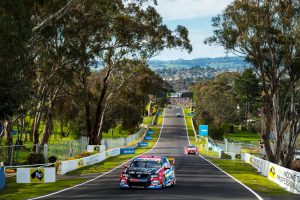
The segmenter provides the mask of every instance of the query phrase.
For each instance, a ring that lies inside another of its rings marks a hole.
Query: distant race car
[[[179,117],[183,117],[183,114],[181,113],[176,113],[176,116]]]
[[[188,145],[184,147],[184,154],[188,155],[189,154],[193,154],[198,155],[198,150],[196,146],[194,145]]]
[[[124,170],[120,176],[120,181],[119,185],[121,189],[128,188],[136,188],[134,187],[141,188],[139,187],[146,188],[150,188],[154,189],[163,188],[171,186],[175,186],[176,183],[174,161],[174,158],[168,158],[160,156],[156,156],[142,155],[144,156],[139,156],[132,161],[129,165],[126,165]]]

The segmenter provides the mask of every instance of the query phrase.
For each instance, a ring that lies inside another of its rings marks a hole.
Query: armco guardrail
[[[5,176],[4,167],[0,167],[0,190],[4,188],[5,184]]]
[[[295,194],[300,194],[300,172],[297,172],[283,167],[270,162],[254,156],[247,153],[242,153],[242,158],[245,162],[250,164],[255,168],[261,173],[261,175],[268,177],[268,179],[276,183],[280,186],[284,188],[288,191]]]

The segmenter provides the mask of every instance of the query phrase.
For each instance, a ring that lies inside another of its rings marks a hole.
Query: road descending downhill
[[[162,131],[158,143],[155,148],[147,153],[151,155],[160,155],[172,157],[175,157],[176,186],[164,189],[153,190],[147,189],[143,189],[121,190],[119,187],[119,177],[123,168],[118,168],[100,178],[83,185],[48,196],[46,195],[43,199],[108,199],[121,200],[128,199],[132,200],[175,199],[185,200],[190,199],[211,199],[215,200],[222,199],[235,199],[239,200],[250,199],[258,199],[255,195],[243,186],[221,171],[200,156],[194,155],[184,155],[184,146],[188,144],[188,141],[185,124],[184,117],[176,117],[176,110],[171,108],[166,108]]]

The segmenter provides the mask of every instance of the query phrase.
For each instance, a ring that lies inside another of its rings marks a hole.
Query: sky
[[[165,50],[157,56],[152,59],[154,60],[165,60],[188,59],[192,59],[202,57],[220,57],[227,56],[223,48],[218,46],[208,46],[203,43],[205,39],[213,34],[213,30],[211,24],[212,17],[222,13],[222,11],[234,0],[157,0],[158,4],[156,8],[157,10],[163,18],[164,23],[171,29],[174,30],[177,25],[182,25],[188,28],[189,32],[189,36],[193,47],[193,51],[190,55],[186,51],[176,50]]]

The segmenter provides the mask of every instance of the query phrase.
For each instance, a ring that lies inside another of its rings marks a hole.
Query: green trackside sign
[[[208,125],[199,125],[199,135],[201,136],[208,137]]]

